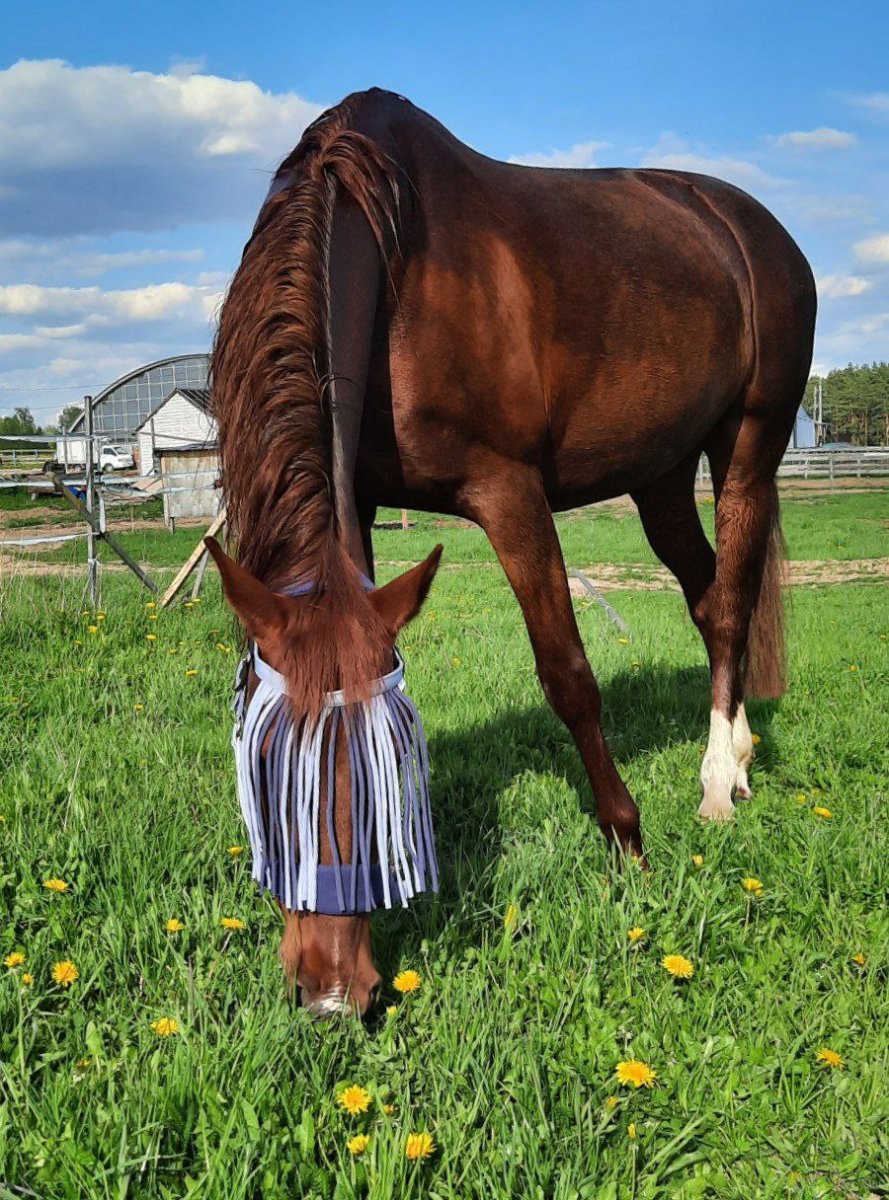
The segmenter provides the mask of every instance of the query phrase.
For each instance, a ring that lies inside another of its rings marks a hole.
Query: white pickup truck
[[[57,443],[56,457],[44,464],[44,472],[48,473],[59,470],[74,472],[85,470],[87,447],[86,438]],[[103,444],[99,446],[93,444],[93,462],[102,471],[109,471],[134,468],[135,462],[131,449],[125,445],[115,444]]]

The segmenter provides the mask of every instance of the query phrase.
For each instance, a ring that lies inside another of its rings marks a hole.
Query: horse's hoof
[[[730,798],[723,793],[706,792],[697,813],[701,819],[725,822],[732,820],[734,813],[734,806]]]

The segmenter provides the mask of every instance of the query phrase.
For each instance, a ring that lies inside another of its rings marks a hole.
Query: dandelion
[[[59,893],[65,892],[69,886],[67,882],[59,878],[51,878],[43,882],[44,889]]]
[[[101,622],[106,619],[106,613],[103,611],[99,611],[96,615],[97,621]]]
[[[176,918],[171,918],[166,921],[164,928],[166,932],[173,934],[180,932],[185,928],[184,924]]]
[[[461,664],[461,659],[457,656],[452,656],[451,662],[454,667],[459,667]]]
[[[157,640],[157,635],[153,634],[154,633],[150,633],[146,635],[146,641],[152,643]]]
[[[637,926],[629,929],[627,935],[629,940],[633,945],[646,938],[646,930],[641,927]]]
[[[503,928],[507,933],[511,933],[514,929],[517,923],[519,912],[518,908],[514,903],[510,903],[507,908],[503,921]]]
[[[150,613],[147,618],[151,621],[156,621],[158,620],[158,616],[154,613]]]
[[[691,859],[692,862],[695,867],[700,868],[703,864],[704,860],[703,855],[699,854],[694,854]]]
[[[614,1095],[610,1095],[606,1098],[605,1105],[607,1109],[612,1110],[619,1104],[619,1100],[618,1096]]]
[[[754,746],[761,744],[762,739],[759,734],[754,733],[751,735],[751,739]]]
[[[621,645],[626,645],[629,643],[629,639],[625,637],[618,638],[618,643]]]
[[[16,968],[25,962],[25,954],[20,951],[14,951],[7,955],[4,961],[4,965],[11,970]]]
[[[395,1105],[390,1103],[383,1105],[383,1111],[386,1115],[390,1115],[394,1114],[395,1110]]]
[[[188,601],[184,603],[183,607],[186,609],[191,609],[193,606],[193,601]]]
[[[351,1085],[339,1093],[337,1100],[341,1107],[351,1115],[363,1114],[368,1111],[373,1098],[368,1090],[358,1085]]]
[[[432,1135],[427,1132],[409,1134],[405,1148],[405,1155],[412,1160],[426,1158],[433,1154],[436,1148]]]
[[[643,1086],[652,1087],[657,1073],[645,1063],[638,1060],[626,1060],[618,1063],[615,1070],[616,1077],[623,1086],[632,1086],[638,1089]]]
[[[74,644],[77,647],[81,647],[83,646],[83,642],[79,639],[75,639]]]
[[[390,1005],[385,1010],[387,1018],[391,1019],[397,1016],[398,1010],[396,1005]]]
[[[742,886],[745,891],[759,897],[763,894],[764,886],[761,881],[754,877],[747,877],[742,880]]]
[[[368,1135],[364,1134],[357,1134],[346,1143],[346,1147],[353,1156],[362,1155],[369,1145],[370,1139]]]
[[[677,954],[678,955],[668,955],[663,958],[661,964],[668,973],[675,977],[683,979],[688,979],[692,977],[695,969],[693,963],[685,957]]]
[[[196,669],[186,669],[185,674],[186,678],[193,678],[197,676],[198,672]]]
[[[166,1038],[179,1033],[180,1028],[178,1022],[173,1018],[167,1017],[163,1017],[151,1023],[151,1029],[159,1037]]]
[[[230,856],[234,858],[240,856],[244,850],[244,846],[240,845],[233,845],[228,847],[228,852]]]
[[[414,970],[405,970],[396,975],[393,981],[393,985],[395,989],[403,994],[407,994],[418,990],[421,985],[421,976]]]
[[[5,814],[0,814],[0,824],[5,823],[7,819]]]
[[[145,608],[148,610],[152,610],[156,608],[156,603],[152,601],[145,602]]]
[[[629,1140],[635,1140],[637,1136],[637,1127],[635,1123],[629,1123],[627,1131]]]
[[[79,976],[79,972],[75,964],[69,960],[63,960],[54,964],[52,971],[53,981],[66,989],[77,980]]]
[[[832,813],[830,809],[822,806],[815,806],[812,811],[816,815],[826,820],[832,819]]]
[[[805,793],[801,793],[796,795],[796,803],[801,805],[807,803],[808,798]]]
[[[98,626],[94,625],[87,626],[87,633],[91,635],[96,635],[98,632]]]
[[[858,666],[854,664],[851,664],[848,669],[850,673],[851,672],[854,673],[858,671]]]
[[[26,986],[32,985],[34,978],[32,974],[28,972],[24,972],[21,977],[21,983]]]
[[[245,922],[237,918],[227,917],[223,917],[220,922],[222,927],[229,930],[242,930],[246,928]]]
[[[86,1069],[90,1067],[91,1063],[91,1059],[87,1057],[83,1057],[78,1060],[76,1065],[80,1069]]]
[[[864,967],[866,965],[867,959],[864,954],[859,952],[852,956],[851,961],[860,967]]]
[[[134,706],[134,713],[141,713],[144,709],[144,705],[141,703],[135,703]]]
[[[816,1051],[815,1057],[817,1061],[826,1067],[832,1069],[844,1069],[845,1063],[840,1054],[836,1051],[826,1047],[822,1047]]]

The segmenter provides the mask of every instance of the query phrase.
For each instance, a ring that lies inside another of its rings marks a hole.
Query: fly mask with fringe
[[[429,798],[429,769],[426,739],[418,712],[404,688],[404,661],[396,648],[396,668],[371,684],[369,702],[347,702],[342,692],[327,692],[318,718],[294,716],[289,703],[285,678],[263,661],[254,643],[239,665],[235,689],[233,746],[236,760],[239,800],[251,843],[254,881],[292,910],[332,915],[364,913],[399,902],[404,906],[419,892],[439,889]],[[335,795],[336,744],[344,736],[350,769],[351,857],[343,862],[337,842],[334,805],[345,802]],[[326,802],[324,816],[332,863],[319,862],[323,764],[326,757]],[[248,698],[248,681],[251,670],[259,682]],[[288,589],[287,595],[306,593],[309,587]]]

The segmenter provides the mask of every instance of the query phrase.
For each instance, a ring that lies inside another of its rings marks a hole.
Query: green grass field
[[[442,887],[439,898],[375,918],[375,956],[398,1014],[318,1026],[286,999],[276,956],[280,917],[251,887],[247,857],[227,848],[247,841],[236,807],[228,709],[235,658],[233,625],[209,573],[201,604],[152,616],[132,576],[106,574],[102,622],[83,610],[84,575],[5,578],[0,599],[0,959],[21,952],[25,962],[0,968],[0,1197],[294,1198],[325,1197],[570,1200],[884,1196],[889,1188],[889,837],[886,814],[888,665],[886,588],[873,584],[794,588],[790,613],[792,684],[783,701],[748,706],[759,742],[753,794],[730,827],[702,826],[695,816],[709,702],[704,651],[677,594],[616,591],[608,596],[632,629],[626,645],[596,605],[577,602],[581,630],[604,694],[607,731],[621,771],[639,801],[652,873],[613,870],[590,812],[590,795],[573,743],[543,702],[518,609],[501,574],[478,531],[422,522],[413,531],[380,531],[376,551],[383,562],[413,560],[441,539],[454,570],[441,572],[424,611],[402,637],[411,691],[428,725]],[[785,503],[785,525],[794,558],[838,559],[886,555],[886,500],[877,495]],[[634,516],[592,513],[559,522],[571,563],[652,561]],[[149,562],[181,562],[196,534],[146,533]],[[651,1089],[620,1086],[615,1066],[637,1058],[657,1072]],[[366,1116],[347,1116],[335,1098],[350,1083],[367,1087],[374,1100]],[[438,1149],[425,1161],[405,1157],[408,1133],[430,1131]],[[668,953],[687,955],[696,970],[678,983],[659,964]],[[420,991],[399,998],[390,981],[404,967],[421,973]],[[54,963],[73,962],[79,977],[67,988],[52,981]],[[845,1065],[831,1070],[815,1057],[822,1047],[838,1051]],[[356,1133],[371,1136],[359,1158],[346,1145]],[[169,1038],[151,1030],[161,1017],[179,1023]],[[747,875],[763,882],[761,897],[743,891]],[[246,928],[227,932],[221,918],[238,917]],[[68,883],[63,893],[42,886],[55,877]]]

